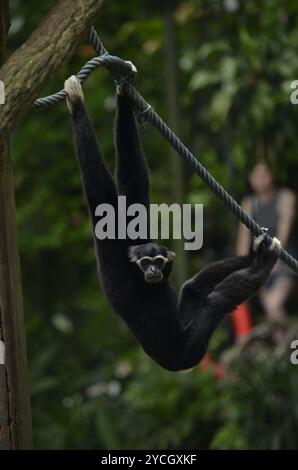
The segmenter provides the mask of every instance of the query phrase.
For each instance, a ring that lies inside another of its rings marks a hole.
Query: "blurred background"
[[[290,364],[290,343],[296,332],[297,297],[294,292],[287,300],[287,328],[281,342],[272,341],[271,327],[257,298],[250,304],[251,322],[255,329],[244,332],[240,341],[230,318],[215,334],[210,345],[210,353],[202,365],[187,373],[172,374],[162,370],[144,354],[121,319],[116,316],[106,301],[98,282],[88,217],[82,195],[78,166],[74,156],[70,121],[66,107],[62,104],[45,111],[32,110],[14,133],[12,145],[28,347],[35,447],[49,449],[170,449],[174,448],[237,449],[281,449],[298,448],[298,367]],[[106,47],[111,53],[133,62],[138,69],[139,90],[221,184],[239,201],[250,192],[248,176],[255,164],[266,159],[279,185],[295,191],[298,177],[297,152],[298,109],[290,103],[291,82],[298,78],[298,3],[294,0],[247,0],[117,1],[107,2],[95,26]],[[179,252],[175,279],[177,285],[210,261],[231,255],[235,252],[238,223],[234,217],[189,168],[183,165],[154,128],[143,128],[142,135],[151,173],[153,202],[204,203],[204,248],[198,252],[183,253],[180,246],[169,245]],[[114,82],[105,70],[97,70],[84,85],[86,101],[110,169],[114,167],[113,135],[114,103]],[[10,54],[26,40],[55,2],[47,0],[42,2],[11,0],[12,22],[8,45]],[[40,95],[46,95],[61,89],[65,78],[74,73],[95,54],[86,37],[82,37],[80,45],[70,63],[62,67]]]

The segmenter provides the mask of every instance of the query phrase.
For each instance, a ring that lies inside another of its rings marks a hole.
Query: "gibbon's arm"
[[[114,182],[104,163],[91,122],[84,105],[84,101],[83,92],[78,78],[72,75],[65,83],[65,90],[67,94],[67,103],[71,113],[73,125],[76,153],[79,161],[83,186],[91,216],[94,222],[94,216],[96,207],[102,203],[109,203],[113,205],[117,203],[117,196]]]
[[[148,210],[149,206],[149,179],[148,168],[146,163],[143,149],[131,104],[125,95],[117,94],[117,113],[115,125],[115,142],[117,157],[117,168],[116,172],[117,178],[118,193],[127,197],[127,205],[136,203],[143,204]]]
[[[112,206],[113,210],[117,211],[118,198],[115,184],[112,177],[106,167],[101,154],[94,132],[92,125],[85,108],[83,100],[83,94],[80,83],[78,78],[73,76],[68,79],[65,83],[65,88],[67,95],[67,103],[71,113],[72,118],[76,153],[79,161],[82,183],[93,228],[93,236],[95,244],[96,256],[101,276],[105,291],[107,290],[107,284],[112,280],[116,285],[119,278],[124,289],[128,290],[124,282],[127,277],[127,272],[129,263],[127,253],[127,244],[126,240],[111,239],[106,238],[102,239],[97,238],[95,232],[95,228],[98,221],[95,217],[95,211],[98,205],[103,204],[108,204]]]

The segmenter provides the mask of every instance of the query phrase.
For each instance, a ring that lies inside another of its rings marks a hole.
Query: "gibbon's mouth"
[[[150,273],[146,273],[145,276],[145,281],[149,283],[158,283],[162,281],[163,279],[163,275],[161,272],[157,274]]]

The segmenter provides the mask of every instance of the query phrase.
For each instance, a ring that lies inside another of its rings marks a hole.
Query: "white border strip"
[[[4,342],[0,340],[0,365],[4,365],[5,363],[5,347]]]

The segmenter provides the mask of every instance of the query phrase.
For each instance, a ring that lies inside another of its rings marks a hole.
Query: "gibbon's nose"
[[[150,271],[152,274],[156,274],[157,270],[155,266],[150,266]]]

